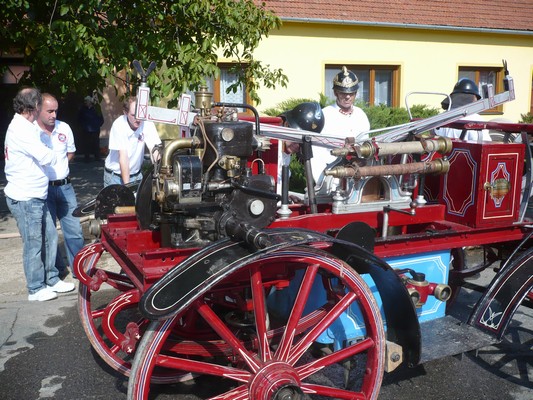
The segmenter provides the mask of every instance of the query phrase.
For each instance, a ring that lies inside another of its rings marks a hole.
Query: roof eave
[[[376,26],[390,28],[418,29],[431,30],[465,32],[480,33],[492,33],[514,35],[533,35],[533,31],[525,30],[498,29],[494,28],[465,27],[424,24],[406,24],[400,23],[378,22],[363,21],[330,19],[310,18],[284,17],[280,17],[281,21],[304,23],[326,24],[335,25]]]

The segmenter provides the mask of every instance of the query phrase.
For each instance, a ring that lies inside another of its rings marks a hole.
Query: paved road
[[[14,222],[7,211],[3,197],[4,176],[0,175],[0,378],[0,400],[36,400],[53,398],[58,400],[91,399],[121,400],[126,398],[127,381],[104,364],[92,349],[80,323],[77,311],[77,296],[75,292],[61,295],[57,300],[38,304],[28,302],[22,274],[21,245]],[[380,399],[385,400],[442,399],[470,399],[533,400],[533,310],[521,307],[517,317],[503,343],[457,357],[448,357],[427,363],[414,369],[401,369],[385,376]],[[103,164],[99,163],[76,163],[72,164],[72,175],[80,200],[87,201],[100,190]],[[185,384],[162,388],[153,398],[159,399],[197,399],[198,390],[208,390],[212,382],[200,379],[196,385]],[[464,291],[461,298],[464,303],[472,304],[477,294],[471,291]],[[491,271],[485,271],[480,278],[480,282],[489,280]]]

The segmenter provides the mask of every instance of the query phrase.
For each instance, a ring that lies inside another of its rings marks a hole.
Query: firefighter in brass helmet
[[[333,89],[343,93],[356,93],[359,87],[359,81],[356,75],[352,71],[348,70],[346,66],[343,66],[341,72],[334,76],[333,83]]]
[[[336,100],[335,104],[328,106],[323,109],[325,124],[321,135],[339,138],[354,138],[356,142],[364,141],[369,139],[368,131],[370,130],[370,124],[368,118],[362,109],[354,105],[355,98],[361,82],[358,79],[354,72],[348,70],[346,66],[343,66],[341,71],[334,76],[333,83],[333,90]],[[316,148],[312,164],[314,179],[318,182],[325,165],[335,161],[336,157],[332,156],[327,148]]]
[[[333,80],[333,90],[336,100],[335,104],[324,108],[325,124],[322,134],[342,138],[351,137],[358,141],[367,140],[370,127],[369,121],[366,115],[361,108],[355,106],[354,103],[360,82],[355,74],[344,66],[340,72],[336,74]]]

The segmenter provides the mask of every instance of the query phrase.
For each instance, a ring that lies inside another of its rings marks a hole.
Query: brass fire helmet
[[[343,93],[354,93],[358,91],[359,85],[358,86],[359,81],[356,75],[352,71],[348,70],[346,66],[343,66],[341,72],[334,76],[333,83],[333,89]]]

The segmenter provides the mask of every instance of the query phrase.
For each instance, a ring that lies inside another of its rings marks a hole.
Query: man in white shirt
[[[42,93],[42,109],[36,121],[41,131],[41,141],[55,152],[57,162],[53,165],[45,166],[45,172],[49,180],[47,203],[54,225],[59,218],[64,240],[64,247],[68,263],[72,270],[74,257],[84,245],[84,239],[81,225],[79,219],[71,215],[77,207],[76,195],[69,176],[69,162],[74,158],[76,150],[73,133],[69,125],[65,122],[57,120],[58,101],[54,96],[48,93]],[[56,267],[62,277],[69,273],[59,251],[56,260]]]
[[[336,100],[335,104],[325,107],[323,111],[325,118],[325,124],[321,134],[341,138],[353,137],[356,142],[367,140],[369,137],[367,132],[370,130],[370,124],[368,118],[362,109],[354,105],[355,100],[359,86],[359,81],[356,75],[344,66],[340,72],[333,78],[333,89]]]
[[[355,98],[359,87],[359,81],[356,75],[344,66],[340,72],[333,78],[333,89],[336,99],[336,103],[323,109],[325,123],[321,133],[322,135],[345,139],[346,138],[354,138],[356,142],[364,141],[369,139],[368,131],[370,130],[370,124],[368,118],[362,109],[354,105]],[[311,161],[314,179],[318,183],[326,166],[336,160],[336,157],[330,154],[330,150],[322,147],[313,146],[313,158]]]
[[[41,93],[36,88],[25,88],[18,92],[13,102],[15,114],[7,130],[4,146],[5,160],[5,175],[8,182],[4,190],[8,207],[15,218],[23,243],[23,262],[29,296],[28,301],[44,301],[56,298],[57,294],[74,290],[74,284],[61,281],[55,265],[57,246],[57,233],[46,204],[49,180],[44,171],[44,165],[53,165],[56,161],[56,154],[40,141],[38,129],[34,122],[39,114],[42,103]]]
[[[466,106],[471,103],[475,102],[481,98],[477,84],[472,80],[465,78],[461,78],[455,85],[451,94],[450,93],[451,102],[451,106],[448,98],[442,101],[441,105],[444,110],[453,109]],[[437,135],[447,137],[454,139],[459,139],[478,142],[483,141],[492,141],[488,129],[480,130],[463,130],[444,127],[436,129],[435,131]],[[472,121],[483,121],[482,117],[476,113],[468,116],[465,120]]]
[[[123,109],[124,114],[116,119],[113,123],[110,131],[109,142],[109,153],[105,161],[104,183],[104,187],[114,184],[127,184],[133,182],[140,182],[142,179],[142,173],[141,169],[144,158],[145,145],[152,156],[153,147],[161,143],[161,141],[154,123],[150,121],[142,121],[136,118],[135,114],[137,97],[130,97],[125,101]]]

